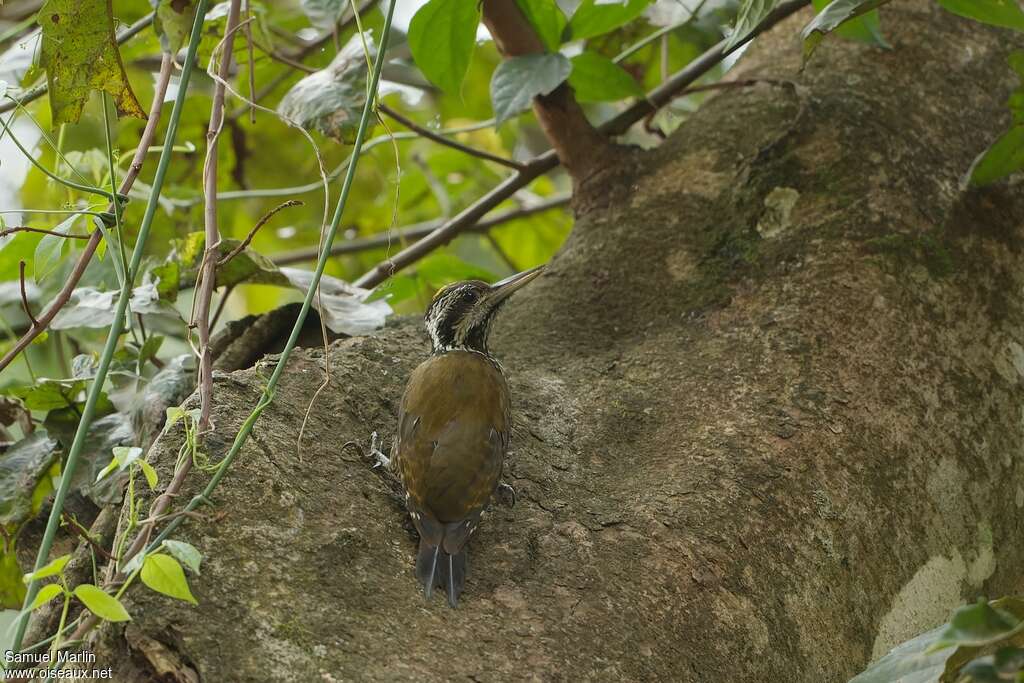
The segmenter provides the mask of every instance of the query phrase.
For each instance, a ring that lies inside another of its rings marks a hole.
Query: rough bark
[[[322,377],[323,351],[299,352],[275,400],[214,499],[224,517],[185,526],[181,535],[204,552],[203,576],[191,578],[198,608],[131,590],[132,626],[99,631],[98,653],[121,668],[119,680],[139,680],[169,661],[203,681],[380,680],[519,680],[842,681],[898,641],[938,623],[962,600],[1022,590],[1024,306],[1024,190],[1019,184],[962,192],[958,182],[972,160],[1009,121],[1004,102],[1014,83],[1004,57],[1020,38],[946,14],[934,4],[912,0],[887,6],[884,17],[890,52],[829,39],[801,75],[796,31],[805,14],[762,39],[738,67],[739,77],[792,81],[720,93],[657,150],[637,155],[628,182],[603,186],[545,277],[517,296],[499,324],[494,346],[511,380],[517,422],[506,477],[519,491],[517,506],[494,509],[471,544],[468,586],[458,609],[423,600],[411,572],[415,541],[399,500],[347,443],[392,431],[403,380],[428,350],[417,321],[397,321],[377,336],[336,342],[330,350],[333,386],[318,397],[301,446],[295,443],[303,415]],[[218,375],[210,457],[220,455],[257,397],[272,356],[248,370]],[[166,479],[182,435],[173,429],[158,441],[155,454]]]

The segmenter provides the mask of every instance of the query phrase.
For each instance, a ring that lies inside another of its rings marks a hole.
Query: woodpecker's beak
[[[495,304],[505,300],[515,292],[530,282],[543,273],[545,266],[541,265],[536,267],[513,275],[491,285],[488,298]]]

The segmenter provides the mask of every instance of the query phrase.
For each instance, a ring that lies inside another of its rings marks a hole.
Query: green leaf
[[[983,656],[973,660],[963,667],[960,673],[967,676],[975,683],[1005,683],[1020,680],[1020,675],[1024,670],[1024,649],[1013,647],[1007,647],[999,650],[992,655]]]
[[[491,98],[496,120],[499,124],[527,109],[535,96],[548,94],[566,80],[572,69],[571,63],[565,56],[558,53],[546,53],[521,56],[504,60],[495,70],[491,83]]]
[[[949,680],[960,680],[954,675],[966,663],[980,653],[980,648],[1004,641],[1021,632],[1024,621],[1024,600],[1013,598],[1003,598],[990,603],[983,600],[976,604],[962,607],[955,611],[950,623],[927,632],[898,646],[853,679],[849,683],[930,683]]]
[[[639,16],[653,0],[627,0],[623,3],[605,3],[599,4],[598,0],[583,0],[572,16],[563,34],[563,42],[600,36],[628,23]]]
[[[939,4],[949,12],[960,16],[996,26],[1024,31],[1024,12],[1016,0],[938,0]]]
[[[26,586],[22,579],[22,572],[17,560],[15,551],[11,548],[6,548],[0,555],[0,607],[7,609],[21,609],[26,593]]]
[[[882,34],[879,13],[877,9],[848,21],[838,27],[834,33],[846,39],[887,48],[891,47]],[[813,5],[816,11],[820,11],[829,5],[829,0],[813,0]]]
[[[446,92],[458,94],[468,69],[474,48],[479,17],[478,3],[471,0],[429,0],[413,17],[409,25],[408,41],[415,63],[429,80]]]
[[[561,38],[567,23],[566,17],[558,6],[555,0],[517,0],[517,4],[548,50],[555,52],[561,43]]]
[[[7,525],[19,525],[33,517],[42,501],[35,496],[38,487],[42,486],[43,490],[39,498],[44,498],[52,491],[51,470],[55,464],[59,465],[59,453],[57,441],[50,438],[45,429],[38,429],[29,436],[16,443],[0,456],[0,523]]]
[[[980,599],[977,603],[959,608],[955,611],[949,623],[941,632],[936,642],[930,649],[936,650],[952,646],[980,647],[994,644],[1011,637],[1024,629],[1024,620],[1019,619],[1009,612],[996,608],[984,599]]]
[[[183,542],[170,539],[163,541],[163,545],[168,552],[182,563],[193,572],[198,575],[200,574],[200,566],[202,558],[201,553],[193,545]]]
[[[80,380],[72,381],[41,378],[35,385],[13,387],[8,390],[9,394],[21,399],[27,409],[37,411],[48,411],[67,407],[75,404],[77,396],[85,387],[85,381]]]
[[[729,37],[725,50],[729,51],[750,36],[753,32],[778,4],[778,0],[744,0],[739,10],[733,30]]]
[[[114,459],[118,464],[118,468],[123,471],[140,458],[144,450],[139,447],[129,447],[119,446],[112,449]]]
[[[92,584],[79,584],[74,590],[74,595],[96,616],[107,621],[115,622],[130,621],[131,617],[118,599]]]
[[[992,145],[976,159],[969,171],[969,184],[976,186],[981,186],[992,183],[1024,168],[1024,125],[1018,125],[1013,127],[996,140]]]
[[[349,5],[349,0],[301,0],[300,5],[312,25],[321,30],[330,30],[339,22],[345,10]]]
[[[36,247],[34,257],[33,276],[36,282],[40,283],[59,266],[63,249],[69,240],[58,235],[47,234],[43,236]],[[81,214],[76,214],[63,221],[51,230],[61,235],[68,234]]]
[[[24,575],[22,579],[25,585],[31,581],[58,575],[61,573],[71,558],[70,553],[56,558],[38,570]]]
[[[367,59],[360,36],[356,34],[342,48],[327,67],[301,79],[287,92],[278,105],[278,113],[303,128],[312,129],[346,144],[353,142],[366,95],[365,83],[367,72]],[[367,35],[366,42],[372,60],[376,54],[376,48],[371,38]]]
[[[198,604],[191,592],[181,564],[174,558],[168,555],[158,553],[147,556],[144,560],[140,576],[144,584],[158,592],[174,598],[194,604]]]
[[[46,70],[51,108],[53,112],[53,124],[76,123],[92,90],[103,90],[112,95],[119,113],[144,119],[146,116],[130,87],[115,40],[113,17],[109,0],[46,0],[39,12],[37,19],[42,31],[40,63]]]
[[[901,683],[938,681],[945,669],[947,659],[956,651],[952,647],[939,651],[931,651],[932,647],[937,640],[942,627],[932,630],[903,643],[878,660],[862,673],[852,679],[849,683]]]
[[[63,594],[64,590],[60,584],[52,583],[44,586],[40,589],[32,603],[29,607],[29,611],[34,611],[57,596]]]
[[[623,69],[607,58],[590,51],[586,51],[571,59],[572,71],[568,80],[574,91],[577,101],[586,102],[617,101],[632,96],[642,97],[644,93],[640,85]]]
[[[158,476],[154,468],[149,463],[144,460],[139,460],[138,463],[146,479],[148,485],[151,490],[155,490],[158,483]]]
[[[845,23],[870,12],[885,4],[889,0],[833,0],[804,27],[801,33],[801,37],[804,43],[804,61],[808,60],[825,35],[835,30]]]
[[[153,27],[159,37],[162,51],[166,53],[177,53],[186,38],[190,33],[194,20],[197,5],[194,0],[149,0],[154,8],[154,14]]]

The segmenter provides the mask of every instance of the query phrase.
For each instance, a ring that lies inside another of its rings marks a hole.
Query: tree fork
[[[590,123],[567,83],[564,83],[549,94],[534,98],[533,109],[546,136],[577,187],[590,177],[613,164],[618,155],[619,147],[606,138]],[[514,0],[482,0],[483,20],[501,54],[506,58],[543,53],[547,50]]]

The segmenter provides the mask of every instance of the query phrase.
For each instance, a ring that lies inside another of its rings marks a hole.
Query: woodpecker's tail
[[[443,589],[447,595],[449,604],[453,608],[457,606],[458,599],[464,587],[467,565],[467,553],[464,545],[456,554],[450,554],[440,545],[433,545],[421,537],[417,558],[416,569],[416,576],[423,585],[426,598],[430,598],[435,587]]]

